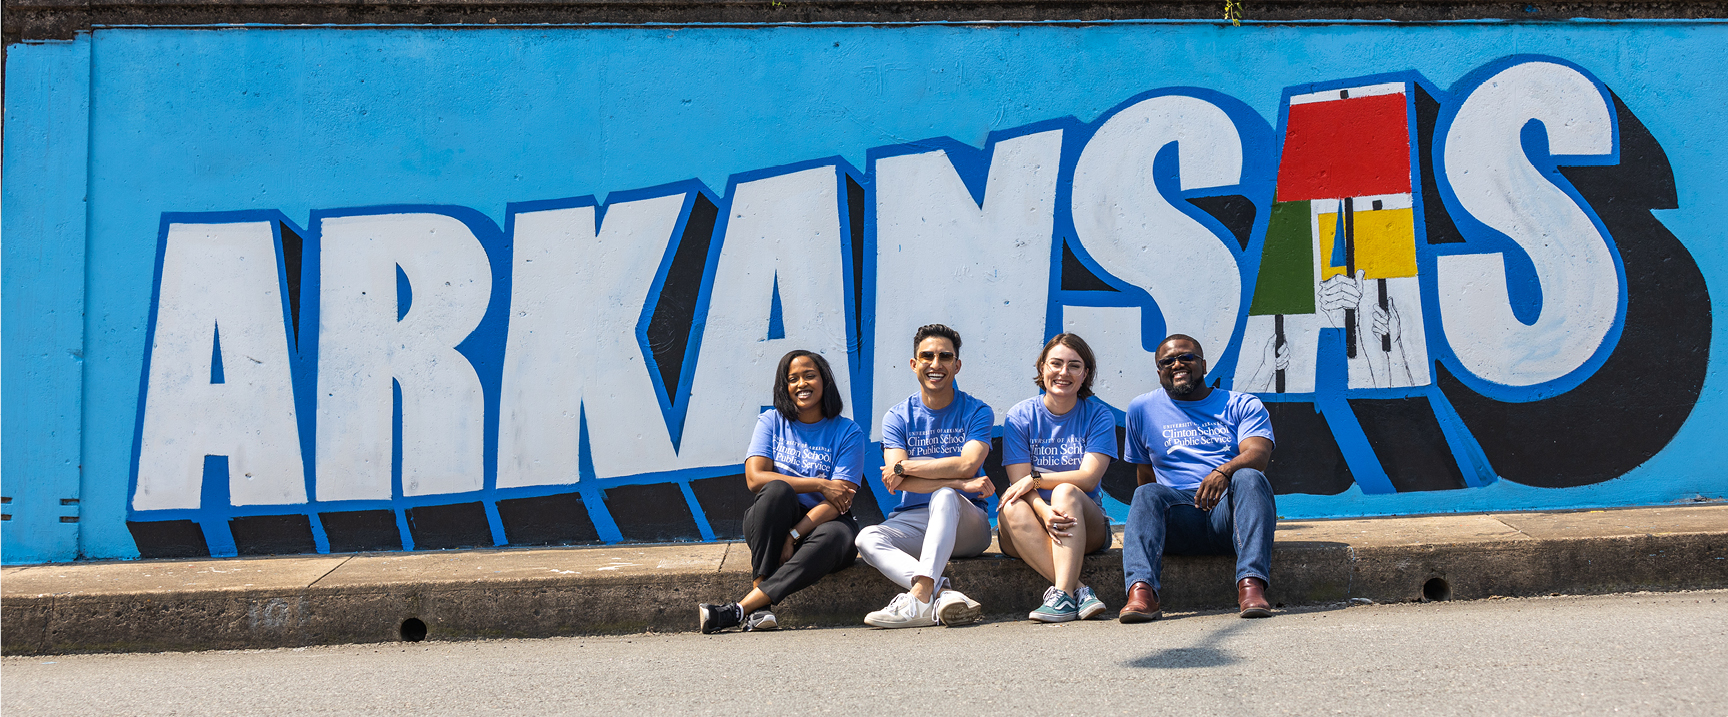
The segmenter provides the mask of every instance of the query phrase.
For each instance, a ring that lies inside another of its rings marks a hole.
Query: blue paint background
[[[80,509],[80,440],[84,310],[86,152],[90,42],[82,37],[78,41],[10,50],[7,58],[3,206],[8,231],[0,251],[0,387],[0,493],[8,499],[0,508],[7,517],[0,525],[0,541],[7,561],[76,556],[80,532]]]
[[[607,194],[693,178],[723,188],[731,175],[836,154],[862,168],[870,148],[941,136],[981,146],[989,132],[1071,115],[1086,123],[1132,95],[1173,85],[1209,88],[1240,99],[1273,125],[1287,86],[1410,69],[1444,90],[1479,65],[1513,53],[1543,53],[1577,62],[1618,94],[1665,148],[1675,173],[1680,208],[1656,214],[1691,249],[1722,317],[1728,261],[1722,250],[1728,86],[1718,72],[1728,48],[1723,24],[1673,22],[1576,22],[1529,25],[1463,23],[1414,27],[1371,24],[1242,26],[1176,23],[1119,23],[1110,25],[545,29],[100,29],[90,38],[87,304],[83,388],[81,555],[93,557],[136,556],[125,524],[128,476],[159,221],[162,213],[278,209],[297,223],[315,209],[386,204],[446,204],[473,207],[502,227],[509,202]],[[1281,496],[1280,514],[1298,516],[1640,504],[1725,494],[1712,462],[1728,413],[1723,387],[1726,329],[1716,321],[1704,394],[1684,428],[1660,455],[1622,478],[1579,489],[1536,489],[1501,481],[1481,489],[1399,495]],[[9,47],[9,71],[20,61],[78,62],[54,44]],[[9,130],[14,107],[53,103],[34,84],[6,83]],[[47,319],[15,308],[8,280],[7,333]],[[10,189],[21,175],[8,142],[6,214],[27,206]],[[14,405],[15,382],[7,381],[7,430],[30,418]],[[63,208],[82,200],[69,188],[43,193],[41,200]],[[31,469],[7,462],[6,492]],[[8,545],[5,562],[29,561]]]

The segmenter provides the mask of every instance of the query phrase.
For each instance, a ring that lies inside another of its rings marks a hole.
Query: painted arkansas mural
[[[944,321],[965,336],[963,388],[1001,410],[1034,393],[1029,366],[1046,337],[1079,332],[1099,353],[1098,399],[1117,409],[1157,385],[1151,351],[1171,331],[1197,336],[1210,354],[1212,384],[1260,395],[1280,437],[1269,475],[1282,496],[1470,491],[1501,481],[1555,489],[1606,482],[1639,466],[1669,443],[1700,396],[1708,363],[1713,317],[1703,277],[1686,247],[1650,213],[1677,203],[1666,152],[1607,84],[1562,56],[1509,56],[1486,63],[1445,89],[1410,69],[1359,77],[1319,77],[1284,90],[1272,123],[1238,98],[1210,89],[1150,86],[1089,123],[1063,116],[993,133],[981,148],[943,137],[872,148],[862,168],[834,155],[736,174],[721,191],[694,180],[575,198],[520,198],[500,226],[474,207],[412,204],[314,209],[308,217],[267,210],[161,213],[129,490],[127,526],[143,557],[737,538],[747,501],[739,462],[781,353],[804,347],[828,356],[851,415],[879,438],[880,411],[916,389],[904,365],[914,327]],[[1105,481],[1118,520],[1134,485],[1131,467],[1116,463]],[[880,519],[880,504],[859,500],[866,522]]]

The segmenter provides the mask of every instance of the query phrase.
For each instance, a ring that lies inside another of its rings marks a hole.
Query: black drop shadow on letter
[[[1712,320],[1710,298],[1702,275],[1688,249],[1650,211],[1678,207],[1673,171],[1664,150],[1628,107],[1614,95],[1621,145],[1619,165],[1564,167],[1559,169],[1602,220],[1619,251],[1627,281],[1627,307],[1621,337],[1605,363],[1578,387],[1552,398],[1524,403],[1501,402],[1476,394],[1439,364],[1435,381],[1459,414],[1500,476],[1524,485],[1555,488],[1589,485],[1615,478],[1644,463],[1669,443],[1698,401],[1707,369]]]

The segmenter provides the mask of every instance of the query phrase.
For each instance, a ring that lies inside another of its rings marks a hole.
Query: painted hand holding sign
[[[722,197],[693,181],[591,198],[512,203],[502,228],[473,208],[414,205],[314,211],[304,226],[275,211],[163,214],[134,452],[129,527],[144,556],[732,537],[741,511],[739,464],[765,393],[757,380],[787,350],[806,347],[827,357],[850,412],[880,440],[880,412],[914,391],[899,346],[917,325],[944,321],[967,334],[967,392],[998,408],[1027,394],[1023,357],[1063,330],[1083,335],[1098,354],[1097,396],[1118,410],[1157,384],[1151,353],[1161,337],[1178,330],[1213,348],[1211,380],[1265,399],[1281,442],[1267,474],[1279,493],[1380,494],[1476,488],[1502,478],[1531,486],[1570,487],[1609,480],[1645,462],[1678,431],[1702,387],[1711,333],[1709,296],[1690,254],[1647,210],[1673,205],[1673,179],[1660,146],[1606,85],[1562,58],[1520,56],[1489,63],[1443,92],[1412,71],[1287,88],[1276,130],[1244,102],[1207,89],[1160,89],[1135,97],[1090,124],[1066,117],[994,134],[982,151],[945,139],[872,149],[863,173],[836,156],[736,175]],[[1657,400],[1624,384],[1631,369],[1662,374],[1667,395]],[[1134,484],[1112,469],[1104,490],[1123,501]]]

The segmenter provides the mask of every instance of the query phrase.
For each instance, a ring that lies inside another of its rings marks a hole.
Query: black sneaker
[[[778,630],[777,617],[770,611],[765,609],[752,612],[744,622],[743,631],[759,631]]]
[[[741,622],[740,609],[735,603],[728,603],[723,605],[705,604],[699,604],[699,629],[702,634],[711,634],[732,627],[739,626]]]

